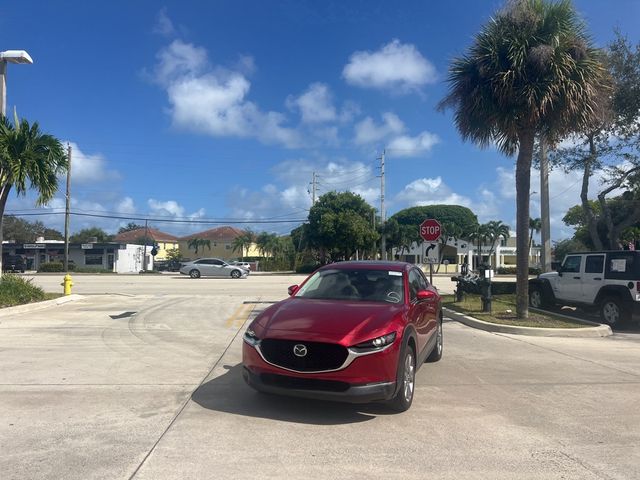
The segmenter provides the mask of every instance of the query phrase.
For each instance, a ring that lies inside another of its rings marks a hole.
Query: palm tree
[[[5,116],[0,118],[0,272],[2,253],[2,219],[10,190],[14,188],[17,194],[24,196],[30,187],[38,192],[37,205],[46,205],[53,197],[58,189],[58,176],[66,172],[68,165],[68,161],[61,142],[51,135],[42,133],[36,121],[31,125],[25,120],[19,120],[15,112],[13,125]]]
[[[531,250],[534,232],[538,234],[541,230],[542,226],[541,218],[530,218],[529,221],[530,236],[529,239],[529,253],[531,256]]]
[[[510,236],[510,230],[509,226],[505,224],[501,221],[489,221],[486,225],[488,236],[488,240],[490,241],[490,245],[489,260],[494,253],[496,246],[497,242],[501,239],[507,240]]]
[[[487,224],[479,224],[474,229],[469,231],[466,236],[472,241],[470,242],[476,241],[477,249],[477,255],[476,268],[479,268],[482,263],[482,248],[485,243],[489,238],[489,233],[488,229]]]
[[[255,242],[256,237],[254,233],[250,230],[246,230],[234,238],[232,244],[233,252],[240,251],[240,261],[243,261],[245,255],[245,249],[248,249],[251,244]]]
[[[197,238],[193,238],[188,241],[188,249],[195,249],[194,254],[197,255],[200,248],[203,252],[205,245],[210,251],[211,249],[211,241],[208,239]]]
[[[527,244],[529,211],[530,173],[535,135],[542,135],[553,144],[559,138],[588,124],[593,113],[597,110],[598,92],[603,88],[605,70],[601,62],[599,52],[593,48],[583,25],[569,0],[561,0],[553,3],[543,0],[514,0],[492,18],[476,36],[472,45],[464,56],[454,59],[449,71],[449,94],[440,102],[439,109],[453,108],[454,121],[463,138],[484,146],[495,144],[501,152],[510,155],[518,153],[516,164],[517,242],[517,288],[516,309],[518,318],[528,318],[528,257]]]

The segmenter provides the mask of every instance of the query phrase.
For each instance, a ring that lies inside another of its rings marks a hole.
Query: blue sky
[[[175,2],[135,1],[88,2],[78,1],[44,2],[28,0],[0,6],[0,50],[26,49],[34,59],[33,66],[9,65],[7,106],[73,146],[72,207],[76,212],[175,219],[212,220],[304,220],[311,203],[310,184],[314,170],[318,175],[318,193],[351,189],[379,209],[379,155],[386,148],[386,196],[388,216],[407,206],[438,203],[460,204],[471,208],[481,221],[501,220],[515,228],[514,159],[461,141],[448,113],[438,113],[434,107],[447,91],[444,81],[451,58],[464,52],[476,32],[503,2],[462,0],[453,3],[417,1],[257,1]],[[635,43],[639,41],[640,0],[582,1],[575,2],[598,46],[607,45],[617,27]],[[568,207],[579,203],[579,174],[551,173],[552,238],[560,239],[572,234],[560,221]],[[47,210],[35,210],[33,197],[11,197],[6,210],[11,214],[58,211],[65,206],[63,188]],[[95,225],[112,232],[128,221],[74,216],[71,231]],[[203,230],[213,225],[152,222],[154,227],[177,235]],[[298,223],[258,224],[247,224],[254,229],[287,233]],[[63,216],[30,217],[62,230]],[[532,216],[539,216],[539,195],[532,194]],[[537,190],[538,174],[533,171],[532,190]]]

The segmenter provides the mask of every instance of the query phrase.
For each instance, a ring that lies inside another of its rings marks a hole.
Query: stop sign
[[[439,239],[441,234],[441,224],[437,220],[433,219],[427,219],[421,223],[420,228],[420,236],[426,241],[435,241]]]

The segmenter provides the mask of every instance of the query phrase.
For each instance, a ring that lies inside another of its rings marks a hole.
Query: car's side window
[[[413,302],[417,300],[417,292],[421,289],[420,282],[421,275],[414,269],[409,272],[408,278],[410,298],[410,301]]]
[[[212,264],[214,265],[221,266],[225,264],[220,260],[212,260]]]
[[[582,256],[568,256],[565,260],[562,266],[562,271],[570,273],[579,273],[580,271],[581,260]]]
[[[585,273],[603,273],[604,267],[604,255],[590,255],[586,257]]]

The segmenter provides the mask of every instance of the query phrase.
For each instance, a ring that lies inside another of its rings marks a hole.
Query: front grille
[[[326,380],[303,378],[298,378],[274,374],[261,374],[260,379],[264,384],[277,387],[304,390],[313,390],[337,392],[344,392],[351,386],[345,382]]]
[[[348,355],[347,349],[341,345],[329,343],[298,341],[294,340],[263,339],[260,344],[261,351],[265,358],[268,362],[281,367],[302,372],[309,372],[331,370],[338,369],[345,361]],[[297,345],[305,345],[307,352],[305,356],[299,357],[294,354],[294,347]]]

